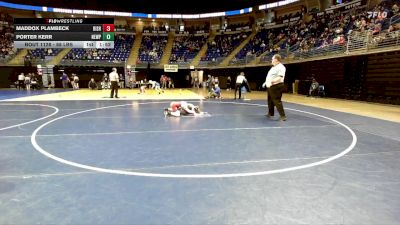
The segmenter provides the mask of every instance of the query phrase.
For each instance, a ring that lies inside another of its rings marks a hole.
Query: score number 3
[[[114,32],[114,24],[103,24],[103,32]]]

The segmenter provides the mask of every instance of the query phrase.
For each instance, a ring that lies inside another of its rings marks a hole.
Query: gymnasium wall
[[[327,96],[329,97],[396,104],[400,104],[400,51],[366,55],[362,55],[320,60],[291,64],[285,64],[287,71],[285,81],[287,88],[287,92],[292,92],[292,84],[297,80],[299,81],[298,94],[307,94],[312,77],[315,77],[319,83],[325,86]],[[239,73],[243,71],[249,82],[252,90],[264,90],[260,87],[264,81],[270,66],[261,66],[259,67],[233,68],[215,69],[204,69],[204,77],[206,78],[208,74],[219,78],[221,88],[226,88],[226,80],[229,75],[234,80]],[[81,87],[86,87],[87,82],[93,77],[99,82],[104,74],[111,72],[111,68],[85,67],[73,67],[61,68],[55,67],[55,72],[56,87],[61,87],[58,77],[62,74],[57,70],[65,69],[69,76],[74,72],[80,77]],[[161,75],[165,74],[173,79],[177,88],[183,88],[190,87],[185,78],[192,71],[188,69],[181,69],[175,73],[166,73],[161,69],[136,69],[139,71],[136,76],[137,80],[147,79],[159,81]],[[18,67],[0,67],[0,88],[8,88],[17,79],[17,75],[21,72],[36,72],[36,68]],[[118,68],[118,73],[123,73],[123,68]]]

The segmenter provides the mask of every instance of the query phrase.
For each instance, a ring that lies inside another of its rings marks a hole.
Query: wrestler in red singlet
[[[170,107],[172,112],[174,112],[178,110],[181,106],[181,103],[179,102],[171,102]]]

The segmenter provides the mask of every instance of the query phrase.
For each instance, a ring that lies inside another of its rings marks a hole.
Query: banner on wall
[[[178,72],[178,65],[174,64],[164,64],[164,72]]]

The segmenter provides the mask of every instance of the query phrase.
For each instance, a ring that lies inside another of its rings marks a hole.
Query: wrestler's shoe
[[[170,115],[170,113],[168,109],[166,107],[164,110],[164,116],[166,117]]]

